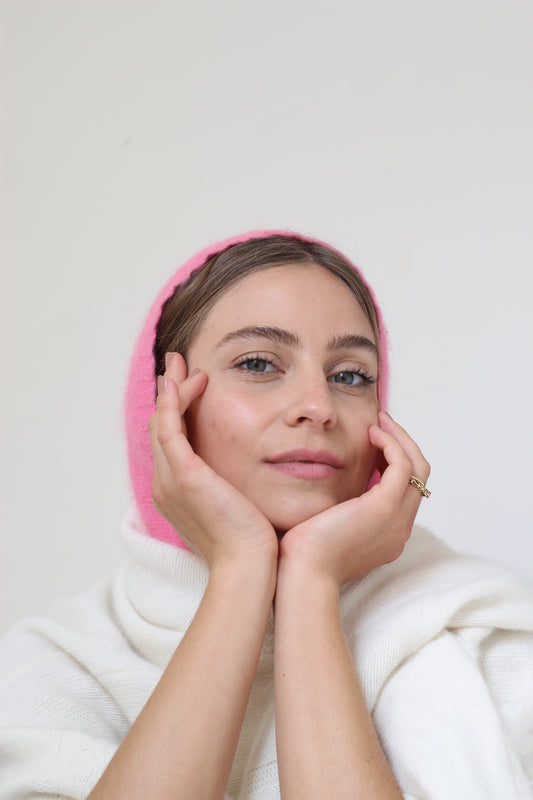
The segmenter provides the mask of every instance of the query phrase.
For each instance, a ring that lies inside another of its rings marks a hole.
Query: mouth
[[[344,462],[334,454],[325,450],[319,450],[315,451],[302,448],[278,454],[266,459],[268,466],[277,471],[296,477],[307,479],[322,479],[334,475],[344,467]]]

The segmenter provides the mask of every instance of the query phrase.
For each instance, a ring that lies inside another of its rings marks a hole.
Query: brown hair
[[[204,265],[193,272],[188,279],[178,286],[164,304],[157,327],[153,351],[156,377],[165,372],[165,352],[177,351],[187,358],[188,349],[210,311],[221,295],[242,278],[253,272],[286,263],[317,265],[329,270],[346,284],[355,296],[372,327],[378,348],[380,341],[377,313],[369,289],[352,265],[338,252],[322,244],[289,235],[274,235],[253,239],[230,246],[208,258]]]

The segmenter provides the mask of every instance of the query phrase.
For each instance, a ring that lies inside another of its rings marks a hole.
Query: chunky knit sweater
[[[342,588],[340,602],[345,634],[382,744],[406,800],[524,800],[533,796],[533,599],[532,588],[493,564],[453,554],[445,545],[423,529],[416,528],[401,558]],[[36,798],[86,798],[149,697],[196,612],[209,578],[206,564],[195,554],[149,537],[135,512],[130,515],[123,528],[128,559],[113,580],[101,583],[79,597],[59,603],[48,617],[27,619],[12,629],[2,643],[0,689],[0,799],[5,800]],[[271,616],[227,791],[226,798],[279,798],[275,742],[273,663],[273,621]]]

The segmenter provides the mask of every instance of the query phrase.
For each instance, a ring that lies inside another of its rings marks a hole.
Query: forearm
[[[164,673],[158,685],[91,795],[90,800],[112,797],[116,800],[140,798],[220,798],[224,795],[261,649],[275,585],[275,562],[257,571],[232,567],[213,570],[206,592],[195,618]]]
[[[337,584],[332,580],[308,574],[296,564],[284,563],[283,558],[280,563],[275,604],[275,679],[277,744],[281,794],[283,800],[304,797],[308,800],[329,797],[363,800],[401,800],[401,794],[382,750],[364,699],[358,678],[346,645],[339,614]]]

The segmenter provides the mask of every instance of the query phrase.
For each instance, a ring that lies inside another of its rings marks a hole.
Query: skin
[[[368,438],[368,428],[377,422],[377,351],[366,345],[331,345],[348,336],[365,338],[375,346],[372,328],[351,291],[337,277],[318,266],[305,267],[275,267],[249,275],[218,301],[190,348],[187,360],[190,370],[202,369],[208,377],[206,388],[187,413],[187,431],[193,448],[215,471],[251,500],[277,530],[285,531],[307,518],[363,492],[377,453]],[[274,467],[268,459],[297,448],[331,451],[343,464],[329,476],[305,479]],[[274,339],[270,327],[291,335],[299,344]],[[248,330],[265,326],[264,336]]]
[[[206,560],[211,571],[208,587],[196,615],[155,690],[90,797],[95,798],[223,798],[258,661],[271,605],[275,612],[275,651],[274,682],[279,779],[282,800],[334,798],[400,800],[402,795],[382,751],[345,641],[339,611],[339,587],[398,557],[409,538],[421,494],[407,482],[411,473],[427,481],[430,467],[409,435],[378,407],[374,378],[377,370],[371,329],[351,291],[337,278],[321,268],[296,265],[282,265],[245,277],[215,304],[188,353],[188,368],[181,354],[168,354],[166,374],[160,378],[157,409],[149,424],[155,463],[153,501],[183,539]],[[338,467],[271,465],[272,456],[301,447],[333,453]],[[252,325],[274,328],[293,334],[280,336],[227,336]],[[333,338],[348,335],[369,338],[369,344],[331,346]],[[376,456],[384,468],[379,485],[365,490]],[[362,371],[371,379],[354,385],[352,373]]]

